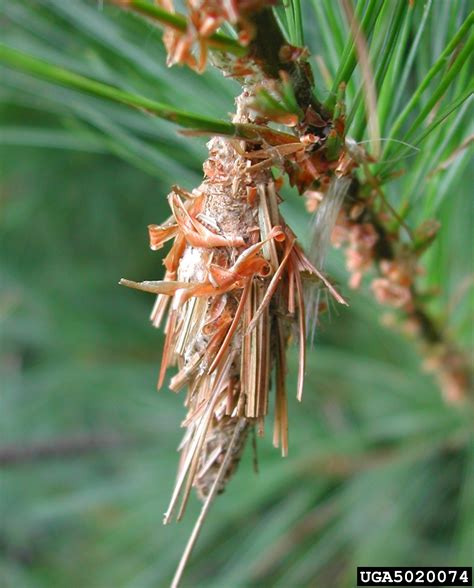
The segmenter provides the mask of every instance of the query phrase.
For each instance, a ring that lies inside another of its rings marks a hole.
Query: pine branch
[[[349,261],[351,254],[351,249],[366,260],[370,260],[378,273],[379,277],[373,280],[371,286],[374,295],[380,304],[398,309],[401,318],[402,330],[407,331],[413,335],[419,343],[425,360],[426,368],[434,374],[447,402],[453,404],[463,403],[468,397],[474,377],[471,363],[467,354],[452,341],[447,330],[435,317],[430,310],[428,302],[418,284],[418,271],[419,257],[434,240],[438,227],[424,228],[423,224],[415,233],[410,232],[411,240],[409,245],[404,243],[398,230],[393,228],[393,218],[385,209],[388,203],[379,183],[381,179],[372,176],[365,165],[367,179],[363,184],[353,180],[351,193],[344,203],[346,222],[352,235],[347,252]],[[370,266],[365,265],[353,270],[353,277],[360,275]],[[370,231],[375,235],[373,240]]]
[[[280,79],[280,72],[285,72],[289,75],[298,104],[304,111],[310,106],[326,120],[329,114],[316,99],[313,93],[313,80],[310,67],[306,62],[292,59],[291,48],[287,42],[275,17],[273,10],[268,7],[250,16],[250,20],[255,29],[255,34],[250,46],[251,50],[250,55],[269,78]]]

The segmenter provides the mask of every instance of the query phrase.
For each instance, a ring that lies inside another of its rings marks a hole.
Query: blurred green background
[[[148,588],[168,585],[200,506],[194,497],[183,522],[163,528],[161,520],[174,484],[183,397],[155,389],[163,337],[147,323],[153,297],[118,287],[118,279],[159,279],[163,274],[160,253],[149,251],[146,226],[168,217],[167,193],[174,182],[190,189],[200,182],[205,140],[181,137],[173,126],[146,115],[1,68],[0,327],[0,476],[0,586],[16,588]],[[356,565],[472,565],[474,522],[474,457],[471,433],[472,411],[444,405],[434,379],[423,372],[414,342],[380,324],[381,311],[365,291],[348,292],[343,257],[331,251],[327,269],[350,299],[350,308],[335,309],[324,316],[309,357],[303,405],[294,398],[296,352],[290,350],[290,455],[283,460],[267,435],[258,445],[260,473],[254,474],[250,446],[236,476],[213,507],[182,585],[192,587],[354,587]],[[3,42],[70,69],[171,104],[223,118],[232,110],[238,85],[209,70],[202,78],[184,69],[167,70],[159,31],[142,21],[96,2],[49,0],[0,1],[0,27]],[[444,222],[440,237],[428,259],[427,283],[441,286],[441,297],[433,304],[442,307],[472,268],[472,209],[467,152],[430,183],[427,175],[468,131],[469,112],[465,109],[453,116],[435,139],[404,165],[415,171],[390,187],[394,201],[410,187],[419,202],[418,219],[433,213]],[[407,86],[437,54],[460,20],[467,3],[457,3],[461,16],[442,18],[448,2],[436,0],[429,13],[419,54]],[[285,216],[304,244],[308,241],[308,220],[300,197],[286,189]],[[320,38],[316,16],[307,19],[307,42],[325,57],[331,71],[337,59],[337,37],[333,48]],[[450,329],[463,346],[472,336],[468,299],[456,306]],[[415,33],[424,14],[421,5],[409,25]]]

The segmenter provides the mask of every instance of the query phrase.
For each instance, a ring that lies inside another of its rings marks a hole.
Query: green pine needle
[[[132,94],[119,89],[56,66],[11,48],[0,43],[0,62],[12,68],[21,70],[44,79],[103,98],[139,109],[184,127],[205,132],[228,135],[237,135],[237,129],[232,123],[184,111],[152,100],[142,96]]]

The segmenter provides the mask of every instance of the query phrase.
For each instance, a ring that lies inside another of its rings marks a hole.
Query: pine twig
[[[255,34],[251,44],[251,56],[269,78],[280,79],[280,72],[286,72],[290,78],[298,104],[304,110],[310,106],[324,119],[329,118],[328,113],[316,99],[313,93],[313,82],[311,70],[308,64],[297,59],[293,59],[291,54],[292,48],[286,41],[271,8],[266,8],[252,15],[251,21],[255,29]]]
[[[426,369],[435,375],[445,399],[448,403],[457,404],[467,399],[473,380],[472,366],[465,352],[452,342],[446,330],[433,315],[417,283],[419,272],[418,261],[420,254],[431,244],[440,225],[428,221],[416,231],[410,234],[412,239],[410,245],[404,244],[400,239],[399,231],[392,228],[390,220],[386,220],[383,208],[379,210],[377,201],[362,194],[364,187],[369,187],[372,194],[383,195],[378,178],[373,177],[361,186],[357,181],[353,182],[351,193],[344,205],[344,219],[339,227],[349,244],[346,251],[348,269],[351,273],[351,286],[357,288],[363,275],[373,265],[380,276],[372,280],[371,289],[374,296],[380,304],[397,309],[403,318],[404,330],[415,336],[420,344]]]

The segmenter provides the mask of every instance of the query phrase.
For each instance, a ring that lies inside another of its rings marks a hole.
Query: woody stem
[[[419,293],[417,286],[413,284],[410,289],[412,301],[412,305],[404,310],[406,317],[414,321],[417,327],[420,341],[427,352],[439,346],[445,349],[442,370],[450,372],[457,377],[459,381],[464,382],[463,387],[467,390],[473,378],[472,370],[464,352],[450,341],[448,335],[429,310],[423,298]],[[396,256],[392,241],[387,230],[374,209],[368,206],[364,214],[359,220],[364,223],[369,222],[377,232],[378,239],[374,252],[375,261],[378,267],[382,261],[393,261]],[[454,360],[454,367],[449,366],[449,362]],[[357,191],[355,197],[357,200]]]
[[[292,49],[286,40],[271,8],[265,8],[249,16],[249,19],[255,30],[254,36],[250,46],[250,55],[269,78],[280,79],[280,71],[286,72],[289,76],[292,83],[296,99],[300,107],[305,110],[310,106],[326,121],[329,117],[328,113],[314,96],[313,91],[313,81],[310,66],[306,62],[299,60],[292,60],[288,55]]]

